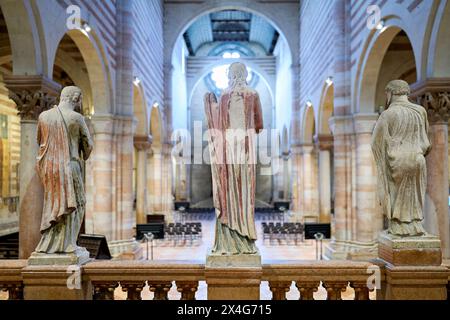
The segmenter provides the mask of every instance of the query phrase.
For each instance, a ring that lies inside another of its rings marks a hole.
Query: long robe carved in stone
[[[427,113],[423,107],[409,102],[407,96],[409,89],[407,83],[400,81],[394,81],[388,86],[391,96],[388,109],[383,112],[378,120],[373,133],[372,148],[378,172],[378,190],[380,202],[389,221],[389,233],[400,236],[414,236],[426,234],[422,225],[423,215],[423,210],[426,188],[426,163],[425,156],[429,151],[431,147],[428,136],[428,126]]]
[[[222,94],[218,104],[214,94],[210,93],[205,96],[205,109],[210,135],[209,146],[210,150],[213,187],[213,195],[217,218],[215,240],[212,254],[253,254],[258,252],[255,243],[257,237],[254,220],[256,171],[256,134],[263,129],[262,111],[258,93],[247,86],[246,81],[247,72],[245,65],[239,63],[231,64],[229,73],[230,85]]]
[[[93,148],[93,144],[83,116],[69,108],[65,108],[60,105],[44,112],[39,116],[37,138],[39,146],[38,162],[36,168],[44,188],[44,203],[40,228],[42,236],[35,252],[52,253],[71,253],[77,250],[76,242],[85,212],[85,195],[82,171],[82,161],[88,158]],[[72,88],[72,94],[77,91]]]

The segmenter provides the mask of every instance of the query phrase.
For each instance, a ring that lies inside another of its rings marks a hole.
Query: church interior
[[[450,171],[449,154],[450,82],[450,0],[101,0],[0,0],[0,300],[44,299],[171,300],[243,299],[248,300],[379,300],[448,299],[450,287]],[[205,261],[214,241],[217,207],[208,143],[204,96],[210,91],[219,98],[229,84],[228,70],[232,63],[241,62],[247,67],[247,85],[259,94],[264,130],[258,137],[254,212],[260,267],[227,268],[208,265]],[[62,87],[77,86],[83,94],[81,111],[94,144],[90,157],[81,164],[85,191],[85,212],[77,243],[87,248],[93,260],[73,269],[75,290],[69,290],[67,265],[34,265],[27,262],[39,241],[44,192],[36,170],[38,120],[41,113],[57,105]],[[371,146],[374,128],[386,106],[386,85],[396,79],[407,81],[411,89],[409,100],[424,107],[429,121],[428,136],[432,147],[426,158],[426,187],[423,206],[423,224],[428,236],[424,241],[406,237],[397,241],[379,236],[388,229],[389,221],[377,196],[377,168]]]

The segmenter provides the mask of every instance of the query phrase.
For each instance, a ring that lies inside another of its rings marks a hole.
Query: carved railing
[[[369,300],[369,293],[368,278],[373,274],[374,264],[368,262],[346,261],[294,261],[290,263],[285,261],[278,263],[274,262],[269,264],[265,264],[263,268],[263,280],[268,281],[273,300],[285,300],[293,281],[300,294],[300,300],[314,300],[314,293],[318,291],[321,286],[326,290],[326,298],[329,300],[341,300],[342,294],[349,287],[354,288],[354,300]],[[384,274],[381,267],[379,275],[380,281],[384,280]]]
[[[113,300],[119,287],[126,294],[126,298],[130,300],[141,300],[144,290],[149,290],[153,295],[153,300],[168,300],[169,292],[174,285],[181,296],[181,300],[195,300],[200,280],[205,282],[205,264],[187,261],[114,261],[99,260],[89,263],[82,267],[83,281],[90,284],[94,300]],[[369,268],[374,265],[368,262],[344,261],[308,261],[278,262],[274,261],[263,265],[261,281],[267,281],[274,300],[284,300],[293,283],[297,288],[300,295],[300,300],[314,300],[314,294],[321,287],[325,289],[327,300],[338,300],[342,298],[342,293],[350,287],[354,289],[354,300],[369,300],[369,290],[367,282],[370,275]],[[23,289],[22,270],[26,265],[26,260],[0,260],[0,289],[8,292],[10,299],[23,299]],[[380,281],[384,280],[383,268],[381,268]]]
[[[186,261],[136,261],[97,261],[87,264],[83,269],[86,279],[91,282],[94,292],[93,298],[97,300],[110,300],[114,299],[114,291],[120,285],[123,291],[127,293],[127,300],[140,300],[143,289],[148,285],[148,289],[155,294],[153,300],[168,300],[168,294],[174,282],[178,292],[181,292],[181,300],[195,300],[195,294],[198,288],[199,281],[204,280],[204,265],[198,263]]]

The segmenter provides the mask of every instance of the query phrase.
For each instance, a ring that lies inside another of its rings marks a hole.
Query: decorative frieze
[[[450,78],[443,78],[437,79],[433,78],[411,85],[411,99],[415,101],[426,109],[428,114],[428,119],[431,124],[448,123],[450,116]]]

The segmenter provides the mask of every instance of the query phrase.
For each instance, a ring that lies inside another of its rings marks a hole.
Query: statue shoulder
[[[46,110],[40,113],[38,117],[38,121],[45,121],[52,117],[55,111],[56,106],[53,107],[53,108]]]

